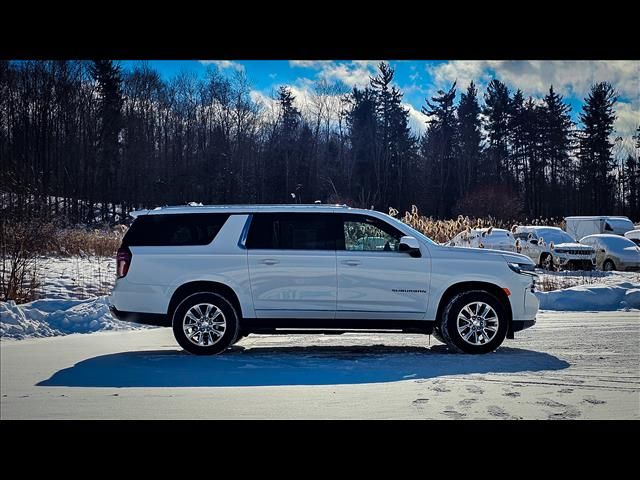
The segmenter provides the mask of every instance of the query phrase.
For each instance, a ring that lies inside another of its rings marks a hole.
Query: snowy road
[[[51,419],[135,418],[146,419],[218,418],[419,419],[640,419],[640,314],[636,312],[542,312],[536,327],[520,333],[495,354],[474,356],[448,354],[438,342],[425,336],[353,334],[338,336],[250,336],[239,343],[237,348],[220,357],[198,357],[187,355],[178,349],[169,329],[93,333],[50,338],[0,342],[0,419],[46,418]]]

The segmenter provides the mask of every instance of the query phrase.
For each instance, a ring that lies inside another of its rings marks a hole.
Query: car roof
[[[472,230],[470,231],[480,232],[484,232],[488,231],[491,227],[475,227],[470,229]],[[491,233],[495,232],[502,233],[511,233],[510,231],[505,229],[499,228],[493,228]],[[464,230],[463,232],[460,233],[464,233]]]
[[[585,239],[589,238],[610,239],[610,238],[623,239],[628,240],[628,238],[621,235],[611,234],[594,234],[583,237],[580,241],[582,242]]]
[[[324,213],[340,211],[355,213],[370,214],[374,212],[373,210],[361,209],[348,207],[347,205],[313,204],[244,204],[222,205],[199,205],[192,205],[164,206],[152,209],[133,211],[129,214],[135,218],[142,215],[154,215],[196,213],[236,213],[277,212]]]
[[[586,220],[619,220],[630,221],[629,217],[623,216],[569,216],[564,218],[566,219],[564,220],[581,220],[579,219]]]
[[[528,226],[519,226],[515,227],[518,229],[529,230],[540,230],[545,229],[550,230],[565,231],[561,229],[561,228],[553,226],[552,226],[530,225]]]

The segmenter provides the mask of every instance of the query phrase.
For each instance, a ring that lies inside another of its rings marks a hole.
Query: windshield
[[[537,229],[536,233],[538,237],[543,237],[543,239],[548,245],[551,241],[555,244],[568,243],[574,243],[577,241],[564,231],[558,230],[550,230]]]
[[[425,235],[398,219],[387,215],[388,219],[391,223],[396,223],[394,224],[399,225],[403,228],[410,230],[411,234],[415,237],[423,240],[432,245],[437,245],[435,242]]]
[[[613,248],[624,249],[624,248],[636,246],[635,243],[625,237],[619,236],[611,236],[609,237],[601,237],[600,239],[606,247]]]

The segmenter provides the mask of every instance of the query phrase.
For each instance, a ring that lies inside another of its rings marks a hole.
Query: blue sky
[[[458,80],[458,92],[466,88],[470,80],[474,80],[482,92],[491,78],[497,78],[506,83],[512,91],[520,87],[526,96],[541,98],[552,84],[557,92],[561,93],[572,107],[573,118],[577,121],[583,99],[592,84],[599,81],[610,81],[619,93],[617,132],[619,136],[629,137],[640,122],[640,61],[482,61],[472,60],[434,61],[389,61],[395,70],[395,81],[404,93],[405,106],[410,110],[412,128],[421,131],[426,119],[420,112],[426,98],[435,94],[439,88],[448,88],[454,80]],[[153,60],[147,62],[167,80],[182,72],[190,72],[200,76],[205,76],[207,68],[217,68],[225,74],[231,75],[238,70],[245,73],[257,98],[268,98],[283,84],[292,86],[295,94],[302,98],[309,92],[314,81],[324,78],[331,82],[340,81],[348,88],[367,85],[369,76],[374,74],[379,60],[364,61],[236,60]],[[136,61],[121,61],[125,69],[131,68]]]

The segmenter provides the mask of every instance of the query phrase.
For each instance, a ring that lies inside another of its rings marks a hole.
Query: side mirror
[[[401,237],[398,249],[400,252],[404,252],[408,253],[413,257],[421,257],[420,247],[418,240],[414,237],[408,236]]]

